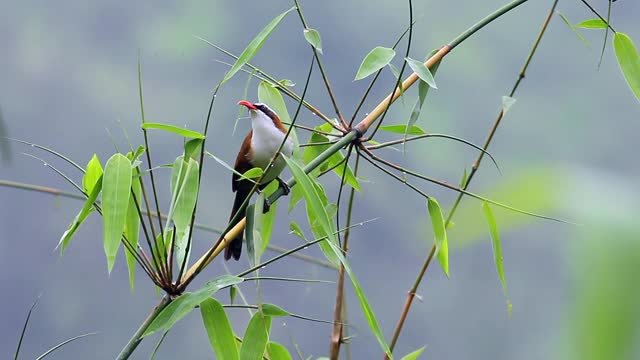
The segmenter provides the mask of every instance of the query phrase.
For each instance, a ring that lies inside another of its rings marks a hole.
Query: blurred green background
[[[501,166],[502,176],[486,162],[470,189],[518,207],[580,223],[576,226],[538,220],[493,208],[501,230],[505,268],[513,310],[510,318],[493,262],[490,242],[479,202],[465,199],[449,235],[451,278],[447,280],[436,265],[428,272],[395,351],[400,356],[427,344],[425,359],[632,359],[640,357],[640,295],[636,283],[640,268],[640,239],[636,218],[639,212],[637,140],[640,107],[622,78],[609,43],[600,70],[596,68],[604,34],[600,31],[581,31],[592,46],[586,47],[556,15],[511,108],[491,147]],[[292,5],[289,1],[192,1],[168,2],[4,0],[0,28],[0,106],[8,135],[54,148],[84,165],[95,151],[104,162],[117,146],[127,146],[120,127],[127,130],[134,144],[142,143],[137,86],[137,55],[141,52],[147,120],[201,129],[211,91],[227,69],[214,60],[230,60],[193,36],[198,35],[237,54],[272,18]],[[5,357],[13,352],[29,305],[42,292],[24,343],[23,358],[32,358],[63,339],[92,330],[100,333],[67,346],[50,358],[64,359],[113,358],[158,300],[152,286],[140,275],[135,292],[130,294],[124,258],[119,258],[112,275],[107,275],[101,240],[102,224],[95,215],[82,227],[63,258],[52,249],[82,204],[78,201],[4,187],[0,191],[0,277],[4,292],[0,315],[0,352]],[[469,39],[446,57],[437,74],[438,91],[431,91],[418,125],[429,131],[458,135],[481,145],[498,112],[502,96],[509,92],[552,1],[530,1]],[[407,292],[433,241],[425,201],[367,165],[362,168],[363,192],[356,195],[354,220],[379,219],[353,231],[350,256],[353,266],[388,338],[391,334]],[[390,46],[407,25],[408,12],[404,1],[302,1],[308,22],[322,34],[325,65],[344,113],[350,116],[368,81],[352,82],[362,58],[375,46]],[[411,57],[422,58],[504,3],[500,0],[456,2],[415,1],[416,22]],[[311,55],[295,13],[288,16],[252,62],[277,77],[294,80],[300,93]],[[385,157],[454,184],[477,155],[472,149],[440,138],[407,145],[405,154],[384,149]],[[208,150],[231,163],[248,125],[241,121],[233,131],[238,111],[234,103],[242,97],[247,75],[239,74],[222,90],[215,107]],[[328,320],[333,316],[334,285],[263,282],[263,301],[276,303],[292,312]],[[10,158],[0,163],[0,179],[71,190],[68,184],[23,152],[43,155],[79,180],[73,169],[33,149],[13,143]],[[210,160],[205,166],[198,222],[223,228],[232,202],[229,172]],[[195,312],[176,325],[163,345],[157,359],[201,359],[213,357],[199,315]],[[273,338],[291,349],[294,341],[305,355],[321,356],[328,352],[330,326],[287,318],[274,322]],[[353,359],[381,358],[380,351],[349,291]],[[640,2],[625,0],[614,3],[612,25],[640,43]],[[265,269],[262,274],[335,280],[334,272],[290,258]],[[174,136],[151,132],[152,155],[156,164],[169,163],[181,152],[181,141]],[[298,245],[300,240],[287,232],[289,218],[305,223],[301,207],[288,216],[281,205],[273,242],[286,248]],[[306,99],[331,116],[331,107],[317,71]],[[558,7],[573,23],[594,17],[579,1],[562,1]],[[405,122],[416,96],[413,88],[404,105],[398,101],[387,118],[388,124]],[[364,108],[371,108],[391,89],[392,73],[386,70]],[[456,194],[428,184],[421,185],[448,209]],[[243,310],[229,310],[237,332],[242,333],[249,314]],[[132,358],[146,359],[155,343],[146,340]],[[199,280],[205,280],[227,271],[216,261]],[[198,232],[195,247],[204,250],[215,236]],[[169,171],[160,176],[166,206]],[[318,120],[306,111],[300,121],[317,126]],[[227,264],[233,273],[248,266],[245,261]],[[336,189],[335,176],[323,180],[332,195]],[[242,288],[252,300],[255,286],[245,283]],[[605,13],[607,1],[597,0],[592,4]],[[249,100],[256,100],[256,81],[251,84]]]

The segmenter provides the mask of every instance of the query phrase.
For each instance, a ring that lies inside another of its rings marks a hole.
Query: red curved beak
[[[246,107],[250,110],[257,110],[257,107],[253,104],[251,102],[244,100],[242,100],[238,102],[237,105],[241,105]]]

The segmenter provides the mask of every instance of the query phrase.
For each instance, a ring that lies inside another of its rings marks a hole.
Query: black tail
[[[230,217],[230,223],[231,227],[235,226],[246,214],[246,206],[242,206],[246,198],[249,194],[251,190],[251,186],[245,189],[245,186],[239,186],[236,192],[234,203]],[[230,244],[226,247],[224,256],[225,260],[229,260],[232,256],[235,260],[239,260],[242,250],[242,233],[231,240]],[[234,221],[234,215],[236,216]]]

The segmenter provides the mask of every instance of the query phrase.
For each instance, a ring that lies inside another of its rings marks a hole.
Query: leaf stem
[[[133,352],[137,347],[142,340],[142,336],[147,329],[160,312],[172,301],[168,295],[165,295],[161,300],[159,304],[155,307],[139,328],[132,336],[120,353],[116,358],[116,360],[124,360],[129,358]]]

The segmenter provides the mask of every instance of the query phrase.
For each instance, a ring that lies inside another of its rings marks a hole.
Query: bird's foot
[[[290,191],[290,187],[289,186],[285,181],[278,177],[275,179],[278,181],[280,188],[282,188],[285,196],[289,195]]]

